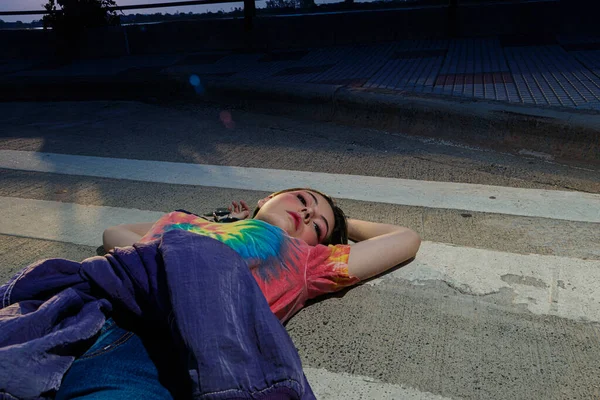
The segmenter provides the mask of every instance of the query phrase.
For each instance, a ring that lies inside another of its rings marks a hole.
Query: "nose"
[[[309,221],[315,212],[309,207],[307,208],[305,208],[302,210],[303,220],[305,223]]]

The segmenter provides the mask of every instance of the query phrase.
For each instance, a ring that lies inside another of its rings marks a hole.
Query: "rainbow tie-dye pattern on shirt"
[[[214,223],[192,214],[180,211],[176,211],[161,217],[141,240],[143,242],[159,239],[163,233],[173,229],[180,229],[211,237],[222,242],[232,248],[245,259],[268,302],[273,312],[282,320],[286,320],[303,306],[307,300],[322,294],[329,293],[357,283],[359,278],[349,276],[347,266],[350,249],[349,245],[311,246],[299,239],[290,237],[281,229],[263,221],[251,219],[228,223]]]

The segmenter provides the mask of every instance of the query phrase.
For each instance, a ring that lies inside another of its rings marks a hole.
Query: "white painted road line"
[[[0,150],[0,168],[153,182],[253,190],[274,191],[291,186],[303,186],[314,187],[339,198],[405,205],[484,212],[600,223],[600,195],[576,192],[515,188],[474,184],[452,183],[338,174],[254,168],[235,167],[95,157],[7,150]]]
[[[531,312],[600,322],[600,261],[541,255],[525,255],[427,242],[423,242],[418,255],[412,263],[365,284],[372,285],[384,284],[395,279],[402,279],[417,283],[430,280],[443,281],[465,293],[480,295],[495,293],[504,288],[512,291],[511,300],[514,304],[524,304]],[[158,212],[111,207],[89,206],[60,202],[0,197],[0,234],[51,240],[97,247],[102,244],[101,237],[103,230],[112,225],[155,221],[164,213]]]
[[[398,385],[385,383],[372,378],[344,373],[335,373],[320,369],[303,367],[305,374],[317,399],[322,400],[374,399],[380,400],[451,400],[451,399],[430,393],[424,392]]]
[[[423,242],[415,260],[402,268],[366,283],[368,285],[380,285],[395,279],[403,279],[416,283],[433,280],[442,281],[463,293],[475,295],[484,295],[498,293],[503,289],[509,289],[512,303],[525,305],[528,310],[536,314],[554,315],[570,319],[600,322],[600,261],[534,254],[524,255],[490,250],[456,246],[431,242]]]
[[[154,222],[165,213],[159,212],[111,207],[91,206],[84,206],[76,204],[50,201],[0,197],[0,234],[11,235],[64,242],[92,246],[96,247],[102,245],[102,231],[111,226],[129,223]]]

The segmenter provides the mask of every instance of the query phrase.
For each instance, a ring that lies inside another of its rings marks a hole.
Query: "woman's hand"
[[[230,210],[229,218],[235,218],[241,220],[249,218],[250,214],[250,209],[248,205],[245,201],[241,200],[239,204],[235,201],[233,201],[231,206],[228,207],[229,212]]]

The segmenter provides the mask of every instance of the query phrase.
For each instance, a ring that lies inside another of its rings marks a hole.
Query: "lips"
[[[298,230],[298,228],[301,222],[301,218],[299,214],[295,212],[286,211],[290,214],[294,222],[295,229]]]

